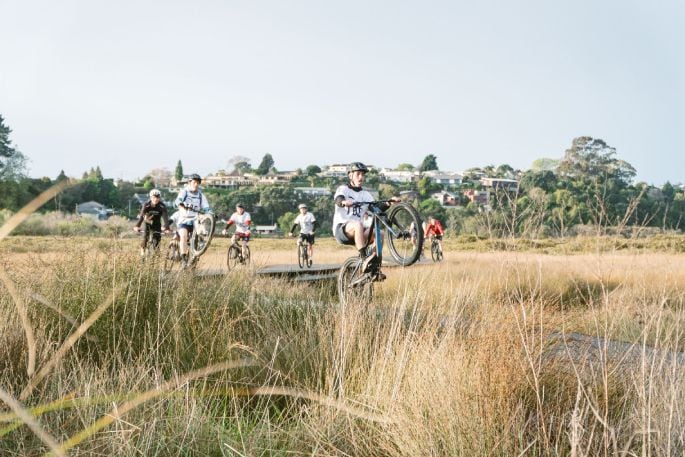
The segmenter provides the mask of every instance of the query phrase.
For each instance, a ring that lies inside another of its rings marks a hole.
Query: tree
[[[266,175],[269,171],[274,165],[274,160],[271,154],[268,153],[264,155],[260,164],[256,170],[256,174],[261,176]]]
[[[425,156],[419,168],[419,171],[423,172],[433,170],[438,170],[437,159],[437,158],[434,154],[430,154],[426,156]]]
[[[230,158],[228,162],[233,171],[237,171],[241,175],[248,172],[252,171],[251,160],[244,156],[237,155]]]
[[[17,180],[25,176],[25,170],[26,158],[12,145],[9,137],[12,130],[4,124],[4,118],[0,114],[0,180]]]
[[[397,166],[396,170],[399,171],[414,171],[415,169],[416,168],[412,165],[408,163],[401,163]]]
[[[310,165],[306,167],[306,171],[305,172],[307,176],[315,176],[322,171],[320,167],[316,165]]]
[[[635,169],[628,163],[615,157],[616,149],[607,145],[603,140],[590,137],[577,137],[572,142],[572,147],[566,150],[565,155],[558,168],[558,172],[564,176],[589,178],[591,180],[604,180],[613,178],[628,184],[636,174]]]
[[[172,175],[170,170],[165,167],[160,168],[155,168],[149,171],[147,175],[151,178],[155,187],[169,187],[171,184],[171,179]]]
[[[180,181],[183,179],[183,175],[184,175],[182,163],[180,159],[179,159],[176,166],[174,174],[174,179],[175,177],[176,181]]]

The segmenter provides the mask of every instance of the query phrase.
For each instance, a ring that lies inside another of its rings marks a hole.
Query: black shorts
[[[315,243],[315,235],[313,234],[304,234],[300,233],[299,238],[307,242],[312,245]]]

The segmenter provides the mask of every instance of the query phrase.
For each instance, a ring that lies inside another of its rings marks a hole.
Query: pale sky
[[[653,183],[684,182],[685,158],[685,1],[673,0],[648,2],[631,0],[513,1],[292,0],[203,1],[0,0],[0,113],[13,131],[11,140],[30,160],[30,175],[56,177],[60,170],[76,177],[98,164],[106,177],[134,179],[157,167],[173,168],[180,158],[186,172],[205,174],[224,167],[233,155],[247,156],[256,167],[265,153],[271,153],[279,170],[360,160],[378,166],[392,167],[404,162],[419,164],[426,154],[436,154],[440,170],[460,171],[473,166],[508,164],[525,170],[539,157],[561,158],[575,136],[601,137],[638,170],[638,179]]]

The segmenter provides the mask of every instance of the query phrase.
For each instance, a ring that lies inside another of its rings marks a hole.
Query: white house
[[[430,178],[431,182],[442,185],[457,185],[461,184],[463,176],[461,174],[454,172],[445,172],[437,170],[431,170],[423,172],[423,176],[426,176]]]
[[[419,173],[418,171],[400,170],[393,170],[384,168],[380,170],[379,175],[385,178],[387,181],[403,183],[408,183],[418,179]]]
[[[294,190],[297,193],[311,197],[327,197],[332,195],[331,191],[327,188],[321,187],[295,187]]]

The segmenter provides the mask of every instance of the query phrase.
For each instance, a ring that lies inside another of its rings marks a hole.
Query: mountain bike
[[[309,251],[310,243],[307,237],[300,234],[297,244],[297,248],[298,262],[300,269],[305,267],[311,268],[312,264],[312,260],[309,256]]]
[[[249,266],[250,260],[250,249],[248,245],[244,245],[244,256],[243,254],[242,239],[235,235],[233,243],[228,247],[227,256],[227,266],[228,270],[234,269],[239,266]]]
[[[440,244],[437,237],[433,236],[432,238],[431,236],[431,247],[430,245],[432,261],[437,262],[438,262],[442,261],[443,257],[443,252]]]
[[[366,247],[367,252],[375,252],[379,267],[382,262],[382,257],[384,241],[382,237],[382,231],[386,234],[385,240],[388,244],[391,255],[395,262],[401,266],[408,266],[414,264],[419,258],[423,245],[423,233],[418,231],[414,244],[412,240],[411,227],[420,227],[421,222],[418,213],[412,206],[405,202],[395,203],[391,201],[356,202],[353,206],[361,207],[367,205],[367,214],[371,218],[370,227],[373,236],[369,236]],[[343,306],[350,301],[369,302],[373,297],[374,282],[381,280],[380,267],[367,272],[362,271],[363,259],[356,256],[347,259],[343,264],[338,275],[337,285],[340,301]],[[391,204],[388,210],[380,209]]]
[[[189,252],[186,266],[182,264],[182,260],[180,252],[180,238],[176,232],[168,246],[165,258],[164,271],[171,271],[175,266],[188,267],[195,268],[200,256],[206,252],[211,242],[214,233],[215,223],[215,216],[211,213],[200,213],[193,220],[193,228],[189,238],[186,252]]]
[[[154,235],[159,235],[161,236],[163,232],[155,230],[151,227],[147,227],[145,232],[139,232],[141,236],[146,236],[147,238],[146,247],[142,257],[143,260],[156,257],[159,254],[160,248],[161,239],[157,239]]]

